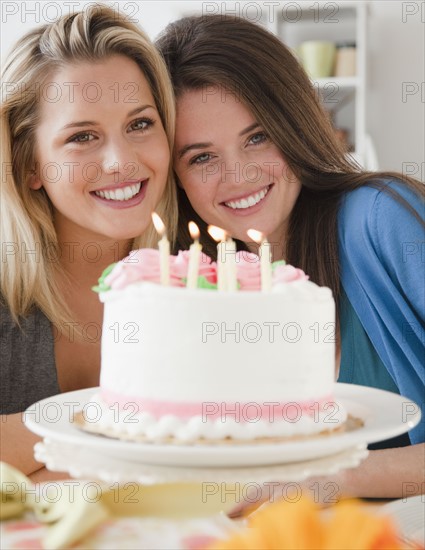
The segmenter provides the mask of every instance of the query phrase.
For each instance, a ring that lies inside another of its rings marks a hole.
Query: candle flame
[[[165,234],[165,226],[162,220],[159,215],[155,212],[153,212],[152,215],[152,220],[154,225],[157,232],[162,236]]]
[[[189,231],[192,239],[199,239],[200,233],[199,229],[195,222],[191,221],[190,221],[188,225],[189,227]]]
[[[208,232],[213,239],[218,242],[218,241],[222,241],[226,240],[226,232],[222,229],[216,226],[211,225],[209,226],[208,227]]]
[[[258,231],[253,229],[249,229],[247,232],[248,237],[252,239],[255,242],[259,244],[260,244],[263,242],[264,238],[262,233]]]

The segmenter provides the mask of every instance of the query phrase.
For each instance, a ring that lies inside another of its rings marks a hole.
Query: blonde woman
[[[2,417],[2,459],[30,474],[41,467],[34,460],[32,447],[35,439],[22,425],[21,412],[38,400],[58,393],[97,385],[100,366],[100,337],[102,306],[91,288],[104,268],[111,263],[125,257],[132,248],[156,246],[157,236],[151,224],[151,211],[156,210],[165,221],[173,240],[177,216],[173,182],[169,164],[175,118],[171,88],[163,61],[145,34],[136,26],[109,8],[95,6],[83,13],[74,13],[33,31],[20,40],[5,64],[3,79],[5,92],[1,107],[2,133],[2,180],[1,223],[2,245],[1,304],[2,320],[1,343],[2,387],[0,404]]]

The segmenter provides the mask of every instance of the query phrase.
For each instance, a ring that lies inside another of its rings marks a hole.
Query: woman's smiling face
[[[57,71],[49,80],[42,95],[40,110],[40,122],[36,131],[37,174],[32,180],[31,187],[35,189],[44,188],[53,205],[56,231],[63,236],[78,235],[84,239],[130,239],[142,234],[151,221],[151,213],[158,204],[166,185],[170,156],[168,141],[149,85],[143,73],[134,61],[124,56],[115,55],[99,62],[69,64]],[[54,92],[56,96],[53,101],[49,95]]]
[[[259,230],[267,236],[270,242],[281,243],[285,237],[288,220],[301,189],[301,184],[290,169],[278,148],[268,137],[259,122],[241,101],[234,95],[221,88],[185,91],[177,102],[176,142],[174,164],[176,174],[194,209],[206,223],[222,227],[234,237],[244,241],[248,240],[246,232],[251,228]]]

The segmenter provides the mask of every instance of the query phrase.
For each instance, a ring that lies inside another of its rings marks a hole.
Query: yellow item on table
[[[64,548],[72,545],[109,517],[110,511],[102,502],[102,498],[97,501],[89,501],[83,493],[83,486],[78,483],[73,485],[72,499],[59,499],[55,502],[36,493],[34,485],[31,480],[16,469],[5,463],[0,463],[1,496],[0,505],[0,521],[14,517],[19,517],[27,511],[32,511],[40,522],[51,524],[43,541],[43,547],[47,550],[54,550]]]
[[[49,550],[67,548],[81,541],[97,527],[109,519],[115,521],[121,518],[155,518],[159,523],[163,519],[178,522],[184,520],[200,518],[215,518],[214,524],[220,524],[221,535],[234,529],[233,522],[223,513],[235,507],[237,495],[226,495],[226,485],[218,486],[216,491],[205,494],[205,488],[199,483],[168,483],[146,486],[131,482],[121,485],[117,483],[109,484],[86,480],[68,480],[33,484],[30,479],[14,468],[4,463],[0,463],[1,496],[0,501],[0,520],[7,520],[21,517],[27,512],[31,512],[39,522],[43,523],[47,528],[42,540],[42,547]]]

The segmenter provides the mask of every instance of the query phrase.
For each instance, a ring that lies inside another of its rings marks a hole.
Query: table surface
[[[194,488],[182,484],[178,487],[174,485],[170,486],[151,486],[145,494],[144,502],[140,502],[140,507],[132,508],[137,517],[126,516],[108,520],[72,548],[100,550],[116,548],[125,549],[154,549],[172,548],[184,550],[190,550],[204,546],[216,539],[228,537],[234,529],[244,523],[244,519],[230,520],[222,510],[226,507],[218,501],[208,507],[201,503]],[[43,536],[46,532],[46,527],[35,520],[31,514],[27,514],[24,519],[4,521],[0,526],[1,549],[17,550],[25,548],[41,549]],[[379,513],[384,506],[392,501],[371,499],[363,501],[367,510]],[[425,509],[425,496],[415,500]],[[399,502],[401,513],[407,509],[402,506],[402,501],[393,501]],[[43,485],[59,483],[52,481]],[[119,498],[127,498],[122,493]]]

